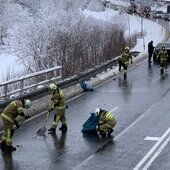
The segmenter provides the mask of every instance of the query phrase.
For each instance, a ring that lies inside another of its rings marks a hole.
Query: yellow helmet
[[[49,86],[49,89],[53,91],[57,90],[57,85],[56,85],[53,83],[52,82]]]
[[[129,51],[130,50],[128,46],[126,46],[125,49],[127,51]]]
[[[165,49],[165,45],[162,45],[162,49],[164,50]]]

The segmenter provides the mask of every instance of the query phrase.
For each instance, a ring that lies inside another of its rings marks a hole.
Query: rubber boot
[[[67,130],[67,125],[63,124],[65,125],[63,125],[58,129],[64,132],[68,131]]]
[[[162,68],[161,67],[160,72],[161,75],[164,74],[164,69]]]
[[[6,146],[6,142],[4,141],[3,140],[0,144],[0,148],[3,150]]]
[[[56,131],[56,129],[55,128],[52,128],[48,129],[48,132],[51,133],[55,133]]]
[[[111,133],[115,130],[111,129],[112,130],[108,131],[107,135],[109,136],[107,137],[111,137]]]
[[[8,152],[16,151],[16,147],[6,145],[6,148],[5,146],[4,151],[8,151],[6,152],[10,151]]]
[[[124,73],[124,79],[128,78],[127,77],[127,73]]]
[[[106,137],[106,133],[102,131],[99,131],[99,135],[100,134],[102,138]]]

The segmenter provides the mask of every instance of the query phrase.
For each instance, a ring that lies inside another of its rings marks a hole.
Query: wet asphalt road
[[[68,108],[66,112],[68,123],[68,130],[66,134],[62,134],[58,129],[56,135],[51,135],[47,133],[45,137],[36,135],[36,131],[43,126],[44,115],[23,124],[21,128],[16,131],[13,140],[13,145],[18,146],[17,150],[11,154],[7,154],[0,151],[0,170],[6,170],[10,169],[17,170],[69,170],[73,169],[84,170],[94,170],[98,169],[103,170],[136,170],[140,169],[161,170],[170,170],[170,148],[169,138],[170,134],[170,81],[170,67],[167,71],[164,76],[160,76],[159,71],[159,66],[152,64],[150,68],[148,66],[147,60],[146,60],[135,66],[129,71],[127,80],[123,80],[123,75],[119,75],[118,77],[107,82],[98,87],[92,92],[85,93],[78,97],[68,103]],[[85,121],[95,109],[97,107],[108,110],[114,110],[113,113],[117,120],[117,126],[115,127],[114,136],[110,138],[101,139],[96,136],[84,136],[81,132],[82,125]],[[52,112],[46,128],[50,127],[53,118],[53,114]]]

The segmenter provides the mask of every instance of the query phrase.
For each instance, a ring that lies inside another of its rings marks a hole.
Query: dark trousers
[[[150,64],[152,56],[153,52],[148,52],[149,56],[148,57],[148,61]]]
[[[119,67],[119,71],[121,71],[121,66],[125,69],[123,70],[127,70],[127,65],[123,64],[125,63],[121,61],[123,60],[118,60]]]
[[[160,69],[164,69],[165,68],[166,70],[167,66],[167,62],[163,61],[161,61],[160,64]]]

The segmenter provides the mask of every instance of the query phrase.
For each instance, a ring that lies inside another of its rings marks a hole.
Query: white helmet
[[[56,85],[53,83],[52,82],[49,86],[49,89],[53,91],[57,90],[57,85]]]
[[[31,107],[32,103],[29,99],[28,99],[24,100],[25,109],[26,107],[27,109]]]
[[[96,108],[95,112],[98,116],[99,114],[101,109],[100,108]]]

